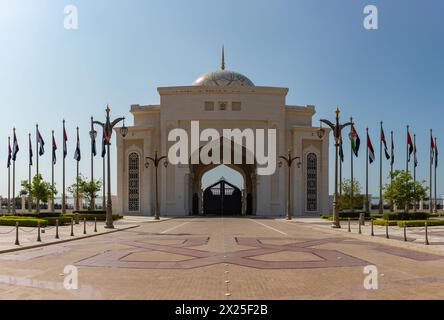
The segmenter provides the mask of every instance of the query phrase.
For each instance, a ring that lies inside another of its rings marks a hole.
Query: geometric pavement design
[[[210,238],[205,236],[195,237],[180,236],[180,237],[171,236],[167,237],[154,237],[144,241],[136,240],[122,240],[118,242],[130,248],[112,250],[90,257],[75,263],[76,266],[97,267],[107,267],[141,269],[189,269],[203,267],[223,263],[259,269],[296,269],[319,268],[346,267],[367,266],[369,262],[346,254],[336,250],[315,248],[313,247],[328,243],[344,241],[344,238],[311,239],[294,237],[278,238],[259,238],[235,237],[237,244],[241,246],[251,247],[251,249],[246,249],[230,252],[214,252],[191,248],[193,247],[207,245]],[[180,255],[189,258],[181,261],[143,261],[131,260],[131,254],[154,251]],[[280,261],[254,259],[254,257],[273,254],[283,252],[301,253],[315,256],[317,260],[287,261]],[[180,240],[178,244],[165,244],[151,243],[154,241],[163,240]],[[282,241],[285,240],[286,244],[266,243],[268,241]]]

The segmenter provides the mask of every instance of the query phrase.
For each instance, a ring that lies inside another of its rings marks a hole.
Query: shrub
[[[364,213],[366,218],[371,216],[367,213],[360,211],[350,212],[346,211],[348,212],[340,212],[339,214],[340,218],[359,218],[361,213]]]
[[[81,214],[88,214],[101,215],[105,215],[106,213],[106,211],[102,210],[96,210],[92,211],[90,210],[87,210],[83,211],[73,211],[74,214],[78,213]]]
[[[106,219],[106,215],[102,214],[79,214],[79,219],[81,220],[85,219],[88,221],[94,221],[95,218],[97,218],[97,221],[105,221]],[[112,216],[113,220],[118,220],[123,218],[123,215],[113,214]],[[63,217],[67,217],[70,219],[75,219],[75,214],[68,214],[63,216]]]
[[[443,226],[444,224],[444,220],[436,220],[432,219],[434,220],[418,220],[402,221],[398,221],[398,223],[397,223],[399,227],[404,227],[404,225],[407,227],[424,227],[426,221],[428,226]]]
[[[384,213],[383,215],[383,219],[386,220],[424,220],[428,219],[428,213],[422,212],[408,212],[410,213],[402,212],[393,212],[388,213]]]
[[[5,226],[15,226],[17,221],[18,222],[20,227],[37,227],[39,222],[42,227],[46,224],[46,221],[42,219],[30,218],[26,217],[12,216],[8,216],[6,217],[1,217],[0,220],[0,225]]]
[[[387,221],[389,220],[381,220],[377,219],[379,220],[374,220],[373,223],[374,225],[379,226],[384,226],[388,223],[389,226],[396,226],[398,225],[398,221],[393,220]]]

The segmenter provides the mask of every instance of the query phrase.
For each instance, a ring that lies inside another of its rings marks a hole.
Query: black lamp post
[[[168,158],[165,156],[158,157],[158,153],[156,150],[154,158],[150,157],[146,157],[145,167],[148,168],[150,164],[150,162],[152,162],[155,168],[155,196],[156,200],[155,213],[155,220],[159,220],[160,218],[159,200],[158,193],[158,168],[162,160],[165,160]],[[166,161],[164,163],[165,169],[168,165],[168,162]]]
[[[125,118],[123,117],[118,118],[113,121],[110,120],[110,109],[107,104],[105,111],[106,111],[106,122],[104,123],[97,121],[93,121],[93,125],[94,124],[100,125],[103,129],[106,135],[106,141],[105,141],[107,148],[107,195],[106,218],[106,223],[105,228],[112,229],[114,228],[112,214],[111,184],[110,156],[110,143],[112,135],[113,129],[119,122],[123,121],[123,127],[119,130],[123,138],[128,134],[128,129],[125,125]]]
[[[291,220],[292,219],[291,206],[290,200],[291,196],[291,169],[294,162],[294,161],[302,159],[299,157],[292,157],[292,152],[290,148],[288,151],[288,155],[286,156],[280,156],[281,161],[279,161],[279,167],[282,167],[283,164],[282,159],[286,163],[288,168],[287,187],[287,216],[287,220]],[[301,161],[300,160],[297,164],[297,165],[299,169],[301,165]]]
[[[333,131],[335,146],[335,184],[334,188],[333,211],[333,221],[332,228],[341,228],[339,219],[338,196],[338,167],[339,147],[341,139],[341,133],[344,128],[352,124],[351,122],[346,123],[344,124],[340,124],[339,119],[340,110],[337,107],[336,114],[335,123],[325,119],[321,119],[321,124],[324,123],[328,125]],[[321,140],[325,134],[325,130],[321,127],[318,131],[318,136]]]

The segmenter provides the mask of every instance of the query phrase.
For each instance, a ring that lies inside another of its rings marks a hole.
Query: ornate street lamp
[[[292,219],[291,206],[290,200],[291,194],[291,168],[294,161],[302,159],[299,157],[292,157],[292,153],[291,149],[288,150],[288,154],[285,158],[285,156],[280,156],[281,161],[279,161],[279,167],[280,167],[284,166],[283,165],[282,159],[286,163],[288,168],[287,187],[287,220],[291,220]],[[298,168],[300,168],[302,164],[300,160],[297,164]]]
[[[332,228],[341,228],[339,219],[338,200],[338,167],[339,147],[341,139],[341,133],[344,128],[352,124],[351,122],[346,123],[340,125],[339,118],[340,111],[338,107],[336,111],[336,116],[335,123],[325,119],[321,119],[321,126],[318,132],[318,136],[321,140],[325,134],[325,129],[322,128],[322,123],[326,124],[332,129],[334,137],[335,147],[335,185],[334,189],[333,210],[333,221]]]
[[[106,223],[105,228],[112,229],[114,228],[112,214],[111,184],[110,156],[110,143],[112,135],[113,129],[119,122],[123,121],[123,126],[120,130],[122,137],[126,137],[128,133],[128,129],[125,125],[125,118],[123,117],[118,118],[113,121],[110,120],[110,109],[107,104],[105,111],[106,111],[106,122],[104,123],[97,121],[93,121],[93,125],[94,124],[100,125],[103,129],[105,133],[106,137],[105,141],[107,148],[107,195],[106,218]]]
[[[156,150],[154,158],[150,157],[146,157],[145,167],[148,169],[151,161],[155,168],[155,196],[156,200],[155,213],[155,220],[159,220],[160,218],[159,202],[158,191],[158,168],[162,160],[167,160],[167,157],[165,156],[158,157],[158,153]],[[164,165],[165,169],[168,165],[168,161],[164,161],[163,165]]]

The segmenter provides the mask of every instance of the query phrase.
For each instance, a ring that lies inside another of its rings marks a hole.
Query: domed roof
[[[254,87],[254,83],[247,77],[237,72],[225,70],[225,61],[224,46],[222,49],[222,55],[221,70],[211,72],[203,75],[196,80],[193,84],[195,86],[221,86],[244,87]]]
[[[249,87],[253,87],[254,83],[247,77],[239,73],[233,71],[223,70],[217,70],[219,71],[214,71],[203,75],[196,80],[193,84],[195,86],[232,86]]]

